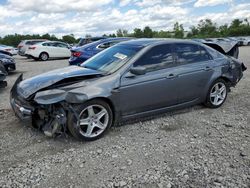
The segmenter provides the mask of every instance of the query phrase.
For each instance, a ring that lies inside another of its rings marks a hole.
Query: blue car
[[[69,60],[69,65],[78,65],[82,63],[91,57],[97,54],[103,50],[116,44],[125,41],[133,39],[131,38],[123,38],[119,37],[121,38],[109,38],[98,40],[98,41],[87,44],[81,47],[71,49],[71,56]]]

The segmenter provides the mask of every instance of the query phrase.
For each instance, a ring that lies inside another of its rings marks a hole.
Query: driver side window
[[[134,63],[134,67],[138,67],[141,66],[145,67],[147,72],[159,70],[171,67],[175,66],[174,65],[174,61],[172,53],[171,44],[162,44],[164,45],[159,45],[154,47],[148,51]]]

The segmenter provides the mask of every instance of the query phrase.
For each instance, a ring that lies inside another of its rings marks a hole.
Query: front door
[[[152,48],[134,63],[133,67],[137,67],[142,66],[146,68],[146,74],[142,75],[135,75],[131,77],[131,73],[128,72],[123,75],[121,79],[120,93],[122,115],[132,115],[132,114],[144,112],[161,108],[174,105],[178,103],[177,98],[177,93],[176,80],[174,74],[176,68],[173,59],[171,45],[163,44]]]

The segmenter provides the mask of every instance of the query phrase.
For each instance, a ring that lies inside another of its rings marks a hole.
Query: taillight
[[[24,46],[20,45],[16,48],[22,48]]]
[[[9,51],[8,52],[12,50],[10,49],[5,49],[5,51]]]
[[[72,56],[79,57],[81,56],[81,52],[72,52]]]
[[[33,50],[37,47],[29,47],[29,49]]]

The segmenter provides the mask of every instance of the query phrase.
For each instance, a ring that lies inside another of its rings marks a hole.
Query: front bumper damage
[[[45,105],[36,103],[35,101],[31,101],[31,102],[24,99],[17,93],[17,86],[23,79],[21,74],[16,81],[12,89],[11,88],[10,99],[10,103],[13,110],[16,116],[21,120],[25,122],[31,122],[33,126],[34,127],[39,129],[43,131],[46,136],[52,137],[63,134],[66,135],[67,125],[66,127],[67,121],[67,116],[69,112],[75,114],[77,119],[78,119],[78,117],[75,112],[73,108],[70,104],[63,102],[63,101],[55,104],[51,104]]]
[[[26,101],[25,101],[18,96],[17,91],[17,86],[23,79],[22,73],[16,81],[13,86],[10,92],[10,103],[13,110],[15,114],[19,119],[24,120],[31,120],[33,112],[34,112],[34,107],[33,107]]]

